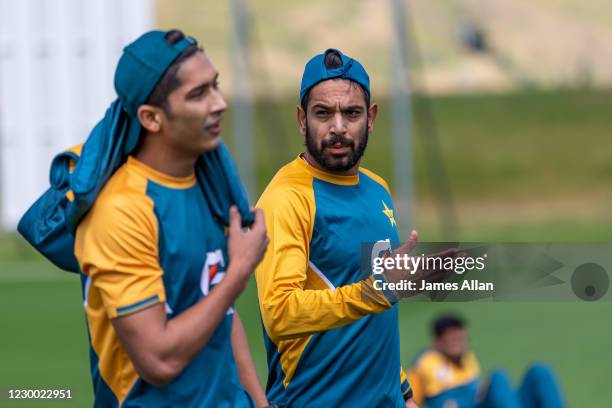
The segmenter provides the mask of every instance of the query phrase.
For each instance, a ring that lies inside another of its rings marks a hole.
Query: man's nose
[[[213,89],[212,91],[214,100],[213,100],[211,108],[211,112],[215,113],[219,113],[224,112],[227,108],[227,104],[223,96],[219,90],[217,89]]]
[[[341,113],[342,112],[338,112],[336,113],[335,113],[332,119],[331,126],[331,132],[335,134],[345,134],[347,130],[346,127],[346,123],[345,119]]]

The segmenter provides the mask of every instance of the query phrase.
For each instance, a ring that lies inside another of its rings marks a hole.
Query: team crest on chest
[[[382,211],[388,218],[391,225],[391,226],[395,226],[397,225],[394,217],[394,211],[388,207],[384,201],[385,200],[381,200],[384,208]]]

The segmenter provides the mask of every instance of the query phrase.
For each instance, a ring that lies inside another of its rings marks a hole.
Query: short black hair
[[[327,69],[335,69],[341,67],[343,64],[342,59],[338,51],[333,49],[329,49],[325,52],[324,59],[324,63]],[[307,91],[301,101],[301,107],[306,114],[309,99],[310,92],[314,86]],[[351,80],[353,82],[357,84],[362,89],[365,99],[367,109],[370,107],[370,95],[362,85],[356,82]]]
[[[453,328],[462,329],[466,327],[467,325],[465,321],[462,317],[455,315],[451,314],[439,315],[433,322],[432,325],[432,333],[435,338],[439,338],[441,336],[449,329]]]
[[[203,49],[194,43],[183,50],[168,68],[164,74],[160,79],[147,99],[145,103],[154,106],[161,108],[167,115],[171,114],[167,100],[168,95],[173,91],[179,87],[181,83],[177,75],[181,64],[187,59],[199,51],[203,53]],[[164,38],[168,44],[173,45],[185,38],[185,34],[179,30],[174,29],[167,32]]]

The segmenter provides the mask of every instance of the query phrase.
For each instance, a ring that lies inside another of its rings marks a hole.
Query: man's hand
[[[428,282],[438,282],[442,281],[452,274],[453,270],[436,267],[442,265],[447,258],[455,258],[465,256],[465,253],[461,252],[456,248],[450,248],[440,252],[424,256],[419,268],[416,270],[400,268],[388,269],[382,273],[386,281],[391,283],[406,282],[414,282],[417,288],[421,287],[423,281]],[[391,253],[391,257],[402,256],[408,255],[417,245],[418,239],[418,234],[414,229],[410,235],[409,239],[403,244]],[[413,296],[419,293],[419,290],[407,290],[403,291],[394,291],[398,298]],[[432,258],[440,258],[442,262],[432,262],[435,268],[423,268],[423,264],[426,260]]]
[[[418,234],[416,230],[412,230],[408,240],[394,251],[393,251],[392,255],[399,254],[401,255],[408,254],[415,248],[418,242]]]
[[[405,407],[408,408],[419,408],[417,404],[415,402],[413,398],[411,398],[405,401]]]
[[[241,227],[241,215],[235,206],[230,207],[230,220],[228,246],[229,263],[225,279],[235,279],[238,284],[242,284],[244,288],[255,268],[263,258],[269,241],[266,228],[263,211],[260,209],[254,209],[255,219],[250,229],[244,231]]]

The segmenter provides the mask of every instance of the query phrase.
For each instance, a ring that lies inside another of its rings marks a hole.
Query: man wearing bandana
[[[261,209],[249,213],[248,204],[239,210],[226,199],[239,182],[226,170],[229,157],[220,141],[221,119],[227,106],[218,88],[218,73],[204,52],[192,39],[173,29],[169,32],[151,31],[125,48],[115,75],[115,86],[119,97],[92,133],[91,140],[113,138],[122,142],[108,157],[120,156],[119,149],[129,154],[118,168],[102,186],[92,205],[76,229],[74,250],[82,276],[96,406],[146,407],[241,407],[266,406],[267,402],[255,371],[242,324],[232,305],[244,289],[251,274],[263,255],[268,242]],[[91,141],[87,141],[73,172],[78,174],[100,166]],[[244,229],[248,217],[252,217],[250,229]],[[72,175],[71,188],[79,188]],[[229,237],[224,230],[224,218],[228,225]]]
[[[400,363],[400,352],[397,298],[375,288],[374,277],[364,277],[360,268],[362,243],[400,244],[389,187],[383,179],[359,165],[377,114],[377,105],[370,102],[370,86],[368,74],[359,62],[332,48],[310,59],[306,65],[302,79],[297,117],[299,131],[305,139],[306,151],[278,171],[256,205],[265,212],[270,244],[263,261],[255,271],[268,358],[269,376],[266,390],[268,399],[281,407],[365,407],[398,408],[413,406],[411,389]],[[414,230],[404,248],[408,251],[416,245],[417,236]]]

